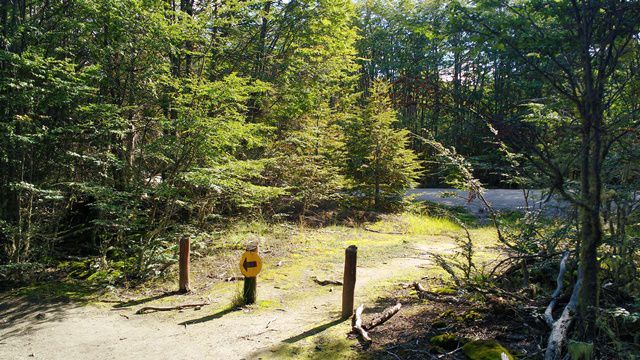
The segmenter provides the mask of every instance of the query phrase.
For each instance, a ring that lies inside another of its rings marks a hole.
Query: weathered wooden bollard
[[[244,304],[252,304],[256,302],[257,284],[257,276],[261,269],[262,263],[258,253],[258,244],[252,243],[247,245],[245,253],[242,256],[240,260],[240,269],[245,278],[244,277],[243,294],[243,298]]]
[[[190,258],[190,241],[189,237],[185,237],[180,240],[179,245],[179,293],[188,293],[190,290],[189,278],[190,264],[189,266]]]
[[[347,319],[353,315],[354,303],[354,291],[356,280],[357,252],[357,248],[354,244],[345,249],[344,277],[343,280],[342,309],[342,318]]]

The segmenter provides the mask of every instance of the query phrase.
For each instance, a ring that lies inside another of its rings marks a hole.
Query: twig
[[[267,323],[265,328],[269,328],[270,324],[276,320],[277,320],[278,317],[277,316],[272,319],[267,322],[269,323]]]
[[[167,307],[163,307],[149,306],[143,307],[136,311],[136,314],[144,314],[149,312],[160,311],[164,311],[181,310],[187,308],[201,307],[204,306],[211,304],[209,303],[196,303],[194,304],[186,304],[174,306]]]
[[[438,355],[438,358],[444,358],[444,357],[452,355],[457,352],[461,350],[463,348],[460,346],[454,350],[444,354]]]
[[[401,232],[391,231],[389,232],[372,229],[367,227],[363,227],[364,230],[367,231],[381,234],[394,235],[403,235],[407,234],[405,232]]]
[[[336,280],[320,280],[315,276],[313,276],[312,279],[314,282],[322,286],[331,285],[342,285],[344,284],[340,281]]]
[[[386,350],[385,352],[390,355],[394,357],[396,359],[401,360],[401,358],[396,354],[390,351]]]

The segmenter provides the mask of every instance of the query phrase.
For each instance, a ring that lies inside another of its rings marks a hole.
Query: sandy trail
[[[190,310],[179,312],[133,315],[134,308],[118,311],[90,306],[76,306],[72,304],[50,306],[36,305],[20,302],[0,305],[0,359],[212,359],[243,359],[254,358],[254,354],[281,343],[295,343],[340,323],[339,316],[341,293],[339,286],[330,292],[328,286],[320,295],[297,301],[285,302],[288,306],[251,312],[239,311],[214,311],[215,304],[198,311]],[[361,299],[366,298],[367,290],[381,281],[414,271],[430,263],[426,257],[415,254],[410,257],[394,258],[374,268],[359,267],[356,292]],[[304,289],[279,290],[268,284],[261,284],[260,292],[273,299],[286,299]],[[213,299],[219,307],[229,302],[229,299]],[[43,309],[30,309],[33,305]]]

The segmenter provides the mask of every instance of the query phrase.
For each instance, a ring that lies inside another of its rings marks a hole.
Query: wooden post
[[[257,277],[245,277],[244,282],[243,293],[243,297],[245,305],[253,304],[256,302],[257,282]]]
[[[256,302],[257,286],[257,277],[244,277],[243,294],[244,305],[254,304]],[[251,243],[246,246],[246,251],[253,252],[258,252],[258,245],[255,243]]]
[[[357,251],[357,247],[354,244],[346,248],[345,253],[344,275],[343,280],[342,309],[342,318],[347,319],[353,315],[354,301],[354,291],[356,280]]]
[[[189,276],[190,248],[190,241],[189,237],[185,237],[180,240],[179,249],[179,293],[186,293],[190,292]]]

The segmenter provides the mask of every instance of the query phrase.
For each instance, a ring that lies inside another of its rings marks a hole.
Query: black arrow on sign
[[[246,272],[250,268],[258,267],[257,266],[257,262],[255,261],[248,262],[246,258],[245,257],[243,264],[243,266]]]

